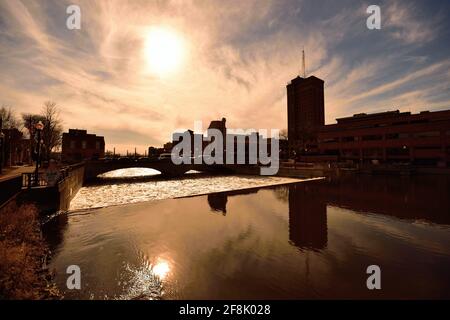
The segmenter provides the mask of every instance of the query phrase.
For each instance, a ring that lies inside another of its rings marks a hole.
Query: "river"
[[[129,171],[107,177],[103,183],[85,187],[78,194],[70,212],[58,216],[45,225],[44,233],[53,253],[50,268],[55,270],[57,284],[67,299],[241,299],[400,298],[450,298],[450,179],[439,177],[382,177],[356,176],[334,180],[303,181],[295,179],[227,176],[211,177],[195,173],[181,180],[162,180],[157,177],[134,181],[112,179],[108,182],[107,178],[123,178]],[[381,268],[382,290],[368,290],[366,286],[368,265],[377,265]],[[66,270],[69,265],[78,265],[81,271],[81,290],[69,290],[66,286],[67,277]]]

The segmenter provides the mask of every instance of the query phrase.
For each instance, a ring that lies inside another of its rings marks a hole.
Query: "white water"
[[[181,179],[163,180],[156,179],[151,181],[141,182],[117,182],[115,181],[110,184],[98,185],[94,185],[81,188],[75,198],[72,200],[70,210],[76,210],[149,201],[198,195],[210,193],[227,191],[282,184],[292,183],[302,181],[302,179],[266,176],[207,176],[193,173]],[[118,178],[142,176],[154,175],[160,173],[151,169],[132,168],[128,169],[119,170],[105,174],[102,178]]]

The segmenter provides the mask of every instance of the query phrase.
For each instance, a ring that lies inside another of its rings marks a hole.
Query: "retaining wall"
[[[22,184],[22,175],[18,175],[13,177],[0,180],[0,207],[1,207],[7,202],[19,193],[21,192]]]
[[[79,164],[67,168],[62,171],[63,176],[61,181],[56,185],[52,187],[42,187],[27,189],[20,195],[20,203],[32,203],[36,205],[41,215],[53,214],[58,211],[65,211],[69,209],[70,205],[70,201],[74,198],[78,191],[82,187],[84,180],[84,171],[85,169],[84,164]]]

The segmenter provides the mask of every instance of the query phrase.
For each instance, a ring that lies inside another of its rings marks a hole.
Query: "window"
[[[387,155],[392,156],[408,156],[409,154],[409,148],[406,146],[401,147],[403,148],[387,148]]]
[[[329,139],[324,139],[320,142],[325,143],[334,143],[339,142],[339,138],[327,138]]]
[[[342,151],[342,155],[345,157],[359,157],[359,150],[357,149],[345,149],[343,150]]]
[[[430,121],[427,119],[421,119],[419,120],[414,120],[409,123],[413,124],[426,123]]]
[[[388,140],[395,139],[405,139],[409,137],[409,134],[407,133],[390,133],[386,134],[386,139],[390,139]]]
[[[100,143],[101,142],[97,141],[96,142],[95,148],[98,150],[100,149]]]
[[[386,139],[390,139],[388,140],[394,139],[398,139],[399,135],[398,133],[389,133],[387,134],[386,135]]]
[[[428,146],[418,146],[420,147],[415,147],[415,150],[430,150],[438,152],[440,152],[441,148],[440,147]]]
[[[367,136],[363,136],[362,139],[364,141],[383,140],[382,139],[382,135],[365,135]]]
[[[71,140],[70,143],[70,149],[75,149],[75,140]]]
[[[84,139],[82,142],[82,149],[86,149],[87,147],[87,143]]]
[[[386,139],[390,140],[397,139],[407,139],[409,138],[409,134],[407,133],[387,133],[386,135]]]
[[[348,137],[342,137],[342,142],[352,142],[357,140],[356,137],[350,136]]]
[[[380,148],[367,148],[363,149],[363,156],[366,157],[374,158],[378,158],[382,157],[383,153],[383,150]]]
[[[398,122],[394,122],[393,125],[404,125],[408,124],[408,121],[402,121]]]
[[[415,133],[414,136],[416,138],[434,137],[436,137],[440,136],[440,131],[431,131],[429,132],[425,132]]]

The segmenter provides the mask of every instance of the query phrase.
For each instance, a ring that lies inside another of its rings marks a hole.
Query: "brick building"
[[[318,149],[321,154],[337,156],[341,161],[366,162],[378,161],[382,163],[405,163],[428,166],[450,166],[450,110],[432,112],[426,111],[415,114],[408,112],[401,112],[397,110],[372,114],[357,114],[350,117],[337,119],[337,123],[324,126],[320,131],[318,137]]]
[[[72,163],[80,162],[81,161],[94,159],[103,158],[105,154],[105,144],[104,137],[93,134],[88,134],[86,130],[70,129],[68,133],[63,133],[62,142],[62,150],[61,157],[63,162]]]
[[[290,155],[294,150],[297,154],[302,154],[305,161],[348,161],[362,163],[370,162],[391,163],[404,163],[427,166],[450,166],[450,110],[433,112],[425,111],[415,114],[408,112],[392,111],[370,114],[363,113],[338,119],[336,124],[324,125],[324,99],[323,80],[313,76],[306,78],[297,77],[287,86],[288,108],[288,140]]]
[[[19,130],[15,128],[8,129],[2,129],[1,131],[3,134],[3,144],[0,157],[1,165],[3,167],[27,164],[31,163],[31,156],[30,139],[24,138],[23,133]]]
[[[305,142],[315,138],[318,129],[325,125],[324,108],[324,81],[314,76],[311,76],[307,78],[297,77],[290,82],[287,86],[288,131],[289,150],[298,152],[302,149],[305,149]]]

